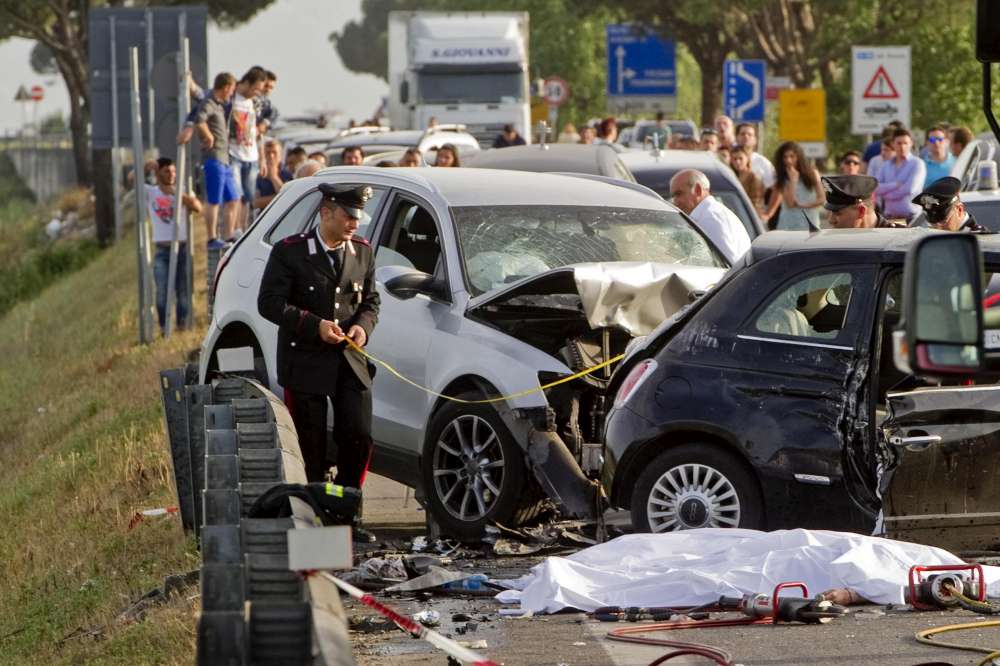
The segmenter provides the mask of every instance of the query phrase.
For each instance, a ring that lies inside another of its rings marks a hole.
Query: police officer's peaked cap
[[[832,211],[838,211],[866,200],[872,195],[878,185],[877,179],[871,176],[863,175],[839,175],[820,178],[826,194],[825,208]]]
[[[961,180],[949,176],[937,180],[928,186],[912,200],[912,203],[918,205],[928,213],[929,219],[935,213],[945,213],[950,206],[958,200],[961,189]]]
[[[348,186],[323,183],[318,186],[325,200],[338,204],[347,214],[356,219],[361,218],[365,204],[372,196],[372,188],[368,186]]]

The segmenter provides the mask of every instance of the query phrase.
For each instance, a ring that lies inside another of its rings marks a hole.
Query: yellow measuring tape
[[[374,356],[359,346],[351,338],[345,338],[347,345],[374,363],[381,366],[400,380],[431,395],[454,402],[465,404],[485,404],[505,401],[543,391],[556,386],[587,375],[613,364],[624,358],[624,353],[618,355],[601,363],[576,373],[542,385],[504,396],[475,400],[468,400],[443,394],[426,387],[406,377],[388,363]]]

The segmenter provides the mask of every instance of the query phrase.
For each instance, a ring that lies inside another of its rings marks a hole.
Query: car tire
[[[537,486],[529,477],[524,460],[526,456],[492,405],[449,403],[432,416],[422,456],[422,474],[425,492],[430,512],[445,534],[463,538],[474,538],[482,535],[486,526],[495,522],[508,526],[521,524],[537,516],[542,509],[543,499]],[[463,399],[475,399],[481,397],[477,394],[464,394]]]
[[[763,527],[763,515],[759,485],[753,475],[735,456],[707,443],[690,443],[669,448],[652,460],[637,479],[631,502],[631,517],[635,532],[665,532],[702,527],[734,527],[757,529]]]

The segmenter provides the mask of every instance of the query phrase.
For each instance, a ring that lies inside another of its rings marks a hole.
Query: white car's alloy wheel
[[[734,484],[721,472],[710,466],[694,463],[685,463],[668,469],[655,481],[647,499],[647,516],[650,530],[655,533],[705,527],[738,527],[740,523],[740,500]]]
[[[461,415],[448,422],[435,442],[433,454],[433,467],[434,489],[441,503],[451,515],[462,521],[475,521],[484,517],[490,510],[500,495],[505,469],[505,460],[500,440],[491,425],[484,419],[476,415]]]

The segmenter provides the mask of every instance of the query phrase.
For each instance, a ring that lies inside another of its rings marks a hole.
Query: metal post
[[[154,17],[151,9],[147,9],[145,13],[146,27],[146,80],[148,111],[148,147],[155,156],[156,152],[155,127],[155,93],[153,85],[154,35]]]
[[[180,249],[180,233],[181,225],[187,226],[186,217],[186,210],[183,204],[186,180],[186,166],[185,161],[186,145],[180,145],[178,149],[176,189],[175,196],[174,218],[172,226],[171,251],[168,271],[166,313],[164,324],[164,335],[169,338],[173,329],[174,314],[176,299],[176,289],[177,267]],[[178,74],[178,112],[179,116],[184,113],[182,100],[186,97],[187,80],[184,53],[187,39],[183,39],[176,57]],[[187,246],[191,246],[191,239],[188,238]],[[178,326],[185,323],[178,320]]]
[[[40,165],[41,161],[40,152],[40,129],[38,121],[38,101],[33,101],[32,106],[32,121],[34,129],[33,145],[34,147],[31,174],[32,172],[32,186],[39,201],[47,198],[47,193],[45,193],[41,183],[41,170]]]
[[[190,75],[190,44],[186,34],[186,14],[182,12],[178,16],[180,71],[180,85],[178,101],[178,128],[182,128],[190,111],[189,79]],[[193,327],[193,302],[194,232],[192,216],[185,211],[183,219],[187,232],[185,290],[188,306],[185,321],[181,323],[187,328]],[[193,189],[190,175],[192,171],[190,141],[178,155],[178,162],[184,164],[184,179],[178,179],[179,187],[185,192],[191,193]]]
[[[110,25],[110,65],[112,112],[112,173],[113,177],[112,184],[114,215],[114,236],[115,242],[120,241],[122,234],[120,187],[121,170],[120,166],[119,121],[118,113],[119,109],[117,57],[116,28],[116,19],[113,15],[109,17]]]
[[[130,81],[135,193],[136,216],[138,297],[139,331],[139,344],[146,344],[152,341],[153,332],[152,304],[148,299],[151,270],[151,259],[146,230],[147,224],[144,179],[144,158],[142,138],[141,102],[139,84],[139,49],[132,46],[129,50],[130,62]]]

